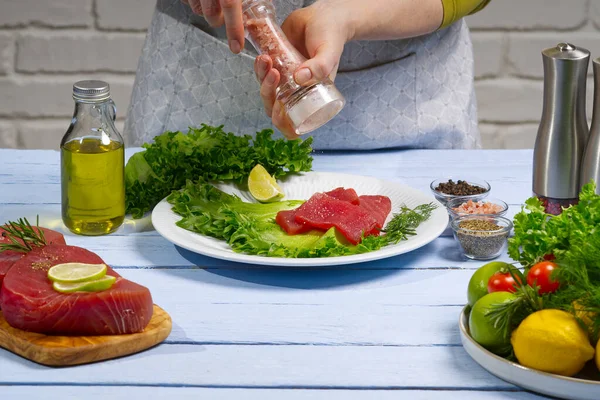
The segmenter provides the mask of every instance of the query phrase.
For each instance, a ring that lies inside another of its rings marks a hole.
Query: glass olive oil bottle
[[[117,113],[114,103],[111,99],[109,85],[101,81],[79,81],[73,87],[73,97],[75,101],[75,112],[70,126],[61,143],[61,172],[62,218],[65,225],[74,233],[84,235],[101,235],[113,232],[123,223],[125,212],[124,162],[124,146],[123,139],[113,124]]]

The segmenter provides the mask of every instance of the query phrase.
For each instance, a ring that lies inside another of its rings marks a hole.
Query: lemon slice
[[[88,292],[97,292],[106,290],[110,288],[116,282],[116,277],[107,275],[99,279],[86,281],[83,282],[71,283],[53,282],[53,289],[61,293]]]
[[[74,283],[95,280],[99,279],[105,276],[107,271],[107,266],[103,264],[67,263],[59,264],[52,267],[48,270],[48,277],[52,282],[69,283]]]
[[[261,164],[257,164],[250,172],[248,180],[248,187],[251,194],[255,199],[261,202],[269,202],[276,201],[284,197],[284,194],[281,188],[276,181]]]

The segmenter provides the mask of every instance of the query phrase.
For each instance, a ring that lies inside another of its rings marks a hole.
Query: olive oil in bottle
[[[61,171],[62,217],[64,224],[74,233],[84,235],[101,235],[113,232],[123,223],[125,212],[124,163],[124,148],[123,139],[114,126],[115,111],[114,104],[110,98],[108,84],[100,81],[81,81],[74,84],[73,95],[75,102],[75,113],[70,127],[61,143]]]

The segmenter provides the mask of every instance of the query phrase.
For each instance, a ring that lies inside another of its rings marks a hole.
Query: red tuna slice
[[[9,250],[0,252],[0,288],[6,274],[13,264],[25,255],[26,253]],[[66,244],[64,237],[61,233],[45,228],[41,228],[44,234],[47,244]],[[4,229],[0,227],[0,244],[11,243],[10,239],[7,237]],[[39,232],[38,228],[34,226],[35,232]]]
[[[277,223],[284,231],[290,235],[294,235],[307,232],[314,228],[309,225],[304,223],[298,222],[295,219],[297,208],[292,210],[283,210],[278,212],[276,218]]]
[[[359,197],[354,189],[350,188],[346,189],[342,187],[339,187],[335,189],[324,193],[330,196],[340,200],[349,202],[352,204],[358,205],[360,201]]]
[[[97,264],[104,263],[99,256],[83,248],[64,245],[50,245],[35,249],[16,262],[5,277],[0,295],[0,303],[5,319],[11,326],[23,330],[47,334],[80,335],[108,335],[142,332],[149,322],[153,312],[153,302],[149,289],[123,278],[109,267],[107,274],[117,277],[115,284],[108,290],[97,292],[79,292],[68,294],[59,293],[52,288],[52,283],[47,277],[47,271],[54,265],[69,262],[76,262]]]
[[[307,201],[297,209],[296,217],[296,221],[305,223],[320,229],[328,229],[335,226],[352,244],[358,244],[364,232],[369,234],[376,226],[377,222],[374,217],[360,207],[351,203],[334,198],[323,193],[316,193]]]
[[[359,197],[360,201],[360,207],[366,211],[370,214],[376,219],[377,223],[377,228],[380,229],[384,227],[385,221],[391,210],[391,200],[387,196],[375,195],[363,195]]]

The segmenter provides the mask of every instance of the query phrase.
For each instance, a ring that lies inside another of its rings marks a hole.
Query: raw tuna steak
[[[352,204],[359,205],[359,197],[354,189],[351,188],[347,189],[340,187],[330,191],[324,193],[330,196],[340,200],[349,202]]]
[[[304,223],[298,222],[295,219],[297,209],[292,210],[285,210],[277,212],[276,220],[277,224],[287,233],[290,235],[294,235],[307,232],[314,228],[309,225]]]
[[[380,229],[384,227],[385,221],[391,210],[391,200],[387,196],[375,195],[363,195],[359,197],[360,201],[360,207],[366,211],[370,214],[376,219],[377,223],[377,228]]]
[[[366,211],[360,207],[352,204],[346,201],[340,200],[323,193],[316,193],[307,201],[297,209],[296,217],[296,221],[307,224],[320,229],[328,229],[335,226],[352,244],[358,244],[364,233],[369,233],[375,229],[378,221]]]
[[[55,291],[47,276],[48,269],[55,265],[68,262],[77,262],[97,264],[104,262],[99,256],[83,248],[64,245],[50,245],[35,249],[16,262],[6,275],[0,294],[0,306],[8,323],[15,328],[35,332],[49,334],[82,335],[106,335],[142,332],[149,322],[153,312],[153,303],[149,289],[121,277],[109,267],[107,274],[117,277],[115,284],[108,290],[90,293],[82,292],[63,294]]]
[[[8,250],[6,251],[0,252],[0,288],[5,275],[14,263],[23,257],[26,253]],[[44,236],[48,244],[65,244],[64,236],[60,233],[46,228],[41,228],[44,233]],[[0,227],[0,243],[11,243],[10,239],[6,235],[5,230]],[[35,230],[39,232],[38,228],[34,227]]]

